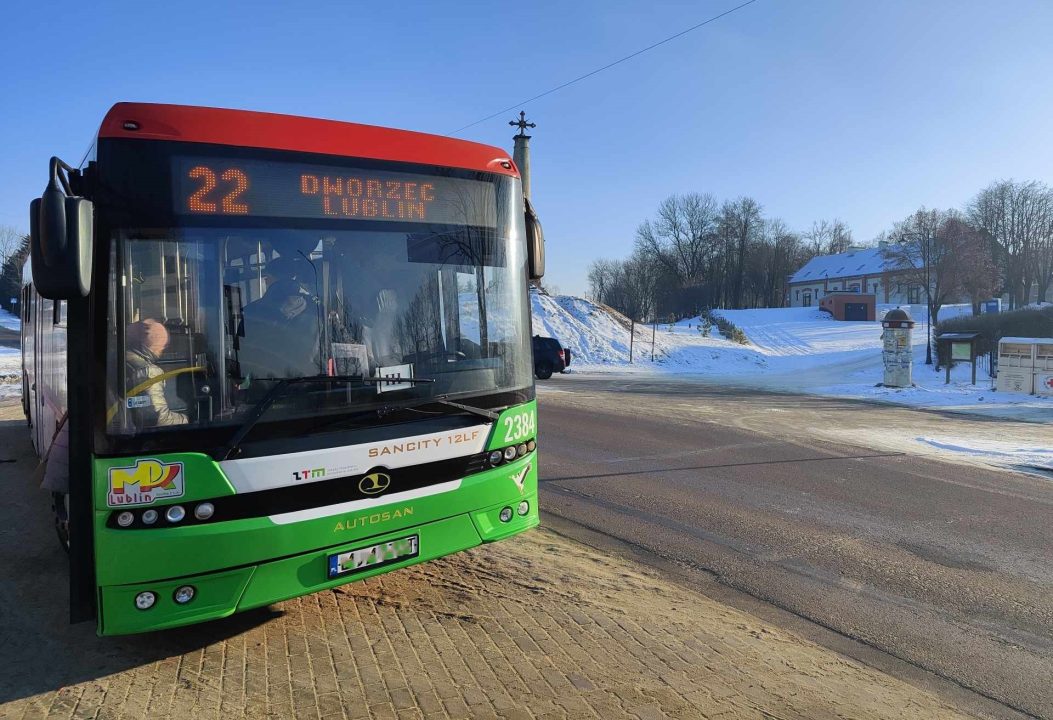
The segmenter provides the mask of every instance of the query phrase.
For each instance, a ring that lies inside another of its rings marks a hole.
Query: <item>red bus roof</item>
[[[353,123],[251,111],[148,103],[117,103],[106,113],[98,137],[181,141],[296,151],[417,163],[492,172],[518,177],[518,172],[507,152],[497,147],[441,136]],[[137,124],[137,129],[128,129],[127,123]]]

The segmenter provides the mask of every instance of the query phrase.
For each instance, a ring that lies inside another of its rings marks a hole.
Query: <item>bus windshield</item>
[[[447,207],[437,222],[400,222],[401,203],[388,207],[388,220],[348,217],[339,221],[292,218],[307,209],[272,205],[267,222],[235,223],[229,216],[216,223],[197,217],[173,227],[120,227],[111,229],[108,324],[107,432],[116,435],[173,432],[180,428],[239,424],[274,384],[284,378],[340,376],[344,382],[312,382],[287,393],[267,412],[267,421],[356,413],[443,396],[461,399],[475,397],[485,407],[488,397],[530,386],[532,377],[520,189],[513,178],[486,181],[488,192],[475,194],[490,206],[472,210],[471,224],[455,224],[456,212]]]

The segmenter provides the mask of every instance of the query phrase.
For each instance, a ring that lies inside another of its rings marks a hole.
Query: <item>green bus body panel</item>
[[[309,593],[321,591],[468,549],[481,544],[480,527],[499,524],[502,531],[487,540],[492,541],[506,538],[537,526],[539,522],[536,506],[536,495],[524,496],[531,504],[531,512],[508,523],[500,523],[497,518],[501,505],[474,512],[359,541],[245,568],[159,582],[120,586],[105,586],[100,589],[101,607],[100,635],[119,635],[166,629],[226,617],[236,612],[268,605]],[[367,545],[403,538],[409,534],[418,534],[420,555],[406,560],[352,575],[329,579],[327,570],[329,555]],[[134,607],[134,596],[144,590],[152,590],[158,597],[155,606],[145,612]],[[178,587],[190,584],[197,590],[194,599],[185,606],[176,605],[172,597]]]
[[[97,511],[96,516],[97,583],[101,585],[136,583],[160,578],[193,575],[213,570],[257,563],[314,549],[328,547],[398,529],[409,528],[501,502],[518,503],[520,493],[513,479],[528,464],[532,466],[524,485],[524,494],[537,492],[534,453],[520,460],[465,478],[457,490],[342,514],[283,524],[266,517],[152,529],[123,529],[106,527],[106,520],[111,511]]]
[[[537,416],[536,399],[503,411],[495,424],[485,449],[490,450],[501,448],[536,438]]]
[[[174,453],[136,458],[96,459],[94,467],[95,547],[97,583],[99,587],[99,633],[106,635],[144,632],[224,617],[238,611],[296,597],[505,538],[538,525],[536,452],[501,466],[462,478],[437,478],[435,482],[462,481],[457,489],[374,507],[282,524],[265,517],[146,529],[107,528],[108,516],[126,506],[137,511],[150,507],[161,513],[172,504],[182,504],[190,514],[195,501],[232,495],[236,492],[212,458],[199,453]],[[419,556],[336,580],[328,578],[328,555],[395,539],[418,533]],[[486,448],[497,449],[536,438],[536,405],[534,401],[504,411],[493,426]],[[181,494],[115,506],[108,504],[113,467],[116,487],[134,502],[139,485],[163,482],[167,472],[182,481]],[[190,603],[180,607],[171,599],[176,587],[191,583],[198,592]],[[143,612],[134,607],[135,594],[148,589],[158,594],[157,605]],[[498,517],[502,507],[515,508],[526,499],[530,511],[503,524]]]

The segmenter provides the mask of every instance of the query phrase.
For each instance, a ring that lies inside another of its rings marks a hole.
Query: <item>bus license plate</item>
[[[329,556],[329,577],[334,578],[340,576],[368,570],[414,557],[419,554],[419,540],[417,534],[402,538]]]

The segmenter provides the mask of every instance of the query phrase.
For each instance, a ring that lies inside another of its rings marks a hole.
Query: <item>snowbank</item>
[[[587,300],[569,296],[552,296],[536,291],[531,291],[531,306],[534,334],[558,339],[563,346],[572,349],[572,368],[588,365],[628,364],[629,355],[629,324],[623,317]],[[641,340],[639,332],[635,336],[637,341]]]
[[[15,397],[20,397],[22,388],[21,379],[21,350],[0,346],[0,399]]]
[[[1025,471],[1036,471],[1053,473],[1053,450],[1049,446],[1035,447],[1010,441],[979,439],[975,437],[962,437],[953,436],[940,438],[922,437],[915,438],[918,442],[948,453],[963,455],[972,459],[984,461],[994,465],[1008,466]]]
[[[21,327],[20,318],[3,309],[0,309],[0,327],[6,328],[10,330],[20,331]]]

